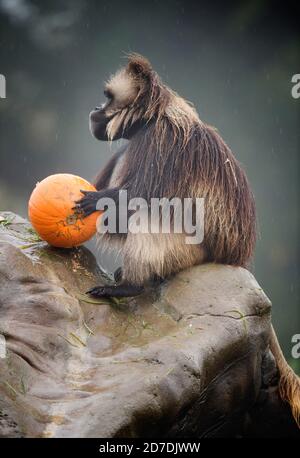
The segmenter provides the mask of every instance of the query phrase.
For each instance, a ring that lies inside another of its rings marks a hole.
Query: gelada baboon
[[[255,248],[256,231],[254,199],[245,174],[229,148],[214,128],[202,122],[193,106],[164,84],[145,58],[136,54],[128,55],[128,63],[107,82],[104,92],[108,102],[90,113],[90,128],[93,135],[100,140],[110,141],[122,138],[129,140],[111,159],[95,180],[96,192],[86,192],[76,208],[86,216],[96,210],[96,203],[102,197],[111,197],[118,206],[120,190],[127,190],[128,199],[142,196],[148,203],[151,198],[205,198],[204,239],[201,244],[186,244],[185,234],[165,233],[118,233],[102,235],[101,243],[111,247],[119,247],[125,263],[116,286],[102,286],[94,288],[88,292],[95,296],[133,296],[141,293],[145,284],[153,278],[165,278],[185,268],[208,261],[236,266],[247,266]],[[300,408],[300,380],[287,364],[282,354],[275,334],[272,327],[270,346],[275,357],[281,374],[280,387],[281,396],[290,403],[294,416],[299,424]]]

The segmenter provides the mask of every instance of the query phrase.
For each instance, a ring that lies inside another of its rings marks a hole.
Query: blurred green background
[[[27,201],[37,181],[55,172],[70,172],[91,179],[119,145],[101,143],[92,138],[88,129],[88,115],[91,108],[102,102],[102,82],[123,63],[124,52],[135,51],[147,56],[167,84],[194,103],[202,119],[216,126],[245,168],[256,196],[260,233],[253,271],[258,281],[273,302],[273,321],[287,358],[300,373],[300,360],[291,359],[291,336],[300,332],[299,287],[299,121],[300,100],[291,97],[292,75],[300,72],[300,33],[296,11],[285,2],[282,8],[271,1],[220,2],[206,1],[172,1],[62,0],[58,1],[0,0],[0,72],[7,78],[7,99],[0,99],[0,208],[27,215]]]

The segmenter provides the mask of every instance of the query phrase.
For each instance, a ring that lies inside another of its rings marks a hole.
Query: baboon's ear
[[[134,53],[135,54],[130,54],[126,57],[128,57],[128,70],[132,75],[136,77],[149,78],[152,72],[152,68],[150,63],[147,59],[142,56],[138,54]]]

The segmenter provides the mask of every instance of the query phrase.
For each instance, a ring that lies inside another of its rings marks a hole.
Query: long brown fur
[[[288,364],[285,359],[281,349],[275,332],[273,326],[271,326],[270,348],[275,358],[278,368],[280,376],[279,383],[279,392],[282,399],[290,404],[291,410],[297,424],[300,429],[300,379]]]
[[[110,117],[107,127],[107,136],[111,141],[121,129],[124,133],[138,120],[143,120],[145,125],[132,136],[121,157],[113,158],[96,182],[97,189],[115,186],[128,190],[128,198],[141,197],[149,201],[153,198],[173,198],[200,197],[205,199],[205,229],[204,242],[200,245],[186,245],[182,234],[128,234],[127,237],[107,236],[108,248],[114,243],[122,250],[124,261],[124,280],[134,284],[144,284],[154,274],[164,277],[196,264],[209,261],[239,266],[247,266],[253,254],[256,238],[255,208],[254,199],[245,174],[229,148],[215,129],[201,121],[193,106],[161,82],[148,61],[139,54],[128,55],[128,65],[117,73],[106,85],[107,89],[115,93],[120,102],[112,104],[107,110]],[[271,346],[281,374],[280,391],[282,398],[290,403],[295,418],[299,425],[300,402],[299,398],[300,388],[299,378],[295,375],[284,359],[274,332],[272,331]]]
[[[148,200],[152,197],[201,197],[205,198],[205,239],[204,243],[208,260],[246,267],[253,253],[256,237],[254,200],[245,174],[229,148],[215,129],[202,122],[192,105],[163,84],[146,59],[135,54],[129,56],[129,63],[126,69],[121,70],[130,75],[139,90],[133,102],[117,112],[107,127],[110,138],[113,139],[113,132],[121,127],[125,130],[138,118],[146,119],[147,128],[140,131],[131,139],[126,152],[126,160],[122,172],[122,181],[118,183],[120,187],[128,189],[129,197],[142,197]],[[111,87],[113,79],[106,86]]]

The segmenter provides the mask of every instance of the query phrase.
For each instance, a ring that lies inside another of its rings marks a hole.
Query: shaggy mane
[[[173,142],[180,141],[183,149],[185,147],[192,133],[194,123],[201,123],[198,115],[192,104],[181,97],[174,91],[164,85],[157,74],[152,68],[150,62],[145,58],[138,54],[127,54],[128,65],[119,71],[110,79],[106,85],[107,88],[112,89],[115,93],[120,94],[120,98],[125,97],[132,91],[137,90],[137,94],[132,103],[117,112],[107,127],[108,136],[112,141],[115,134],[121,127],[124,131],[133,124],[137,120],[142,118],[149,123],[153,121],[155,126],[155,140],[159,139],[159,147],[163,148],[165,144],[169,142],[169,130],[171,129],[173,133]]]
[[[245,174],[229,148],[214,128],[202,122],[193,106],[161,82],[156,72],[154,72],[148,60],[136,53],[128,57],[128,65],[122,70],[132,81],[132,85],[138,89],[136,97],[131,104],[117,112],[108,125],[109,138],[122,126],[124,130],[131,126],[136,120],[144,119],[144,125],[130,140],[126,149],[126,159],[122,167],[120,188],[128,190],[128,198],[142,197],[150,202],[151,198],[205,198],[205,231],[204,244],[207,254],[207,260],[228,264],[246,266],[253,254],[256,238],[255,208],[253,196]]]

